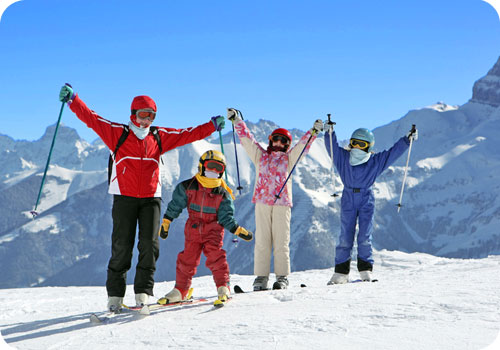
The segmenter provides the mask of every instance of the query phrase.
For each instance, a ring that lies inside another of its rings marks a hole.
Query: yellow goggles
[[[350,145],[353,149],[354,148],[364,149],[369,147],[369,143],[367,141],[356,139],[350,139]]]

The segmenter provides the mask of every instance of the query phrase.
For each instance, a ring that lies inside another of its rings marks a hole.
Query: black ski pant
[[[108,266],[106,287],[108,296],[124,297],[126,288],[126,280],[127,272],[131,266],[133,250],[135,243],[137,224],[139,224],[138,237],[138,248],[139,254],[134,283],[134,292],[153,295],[154,275],[156,268],[156,262],[159,256],[159,247],[158,234],[160,223],[161,198],[137,198],[119,195],[115,195],[112,210],[113,227],[112,238],[112,252]]]

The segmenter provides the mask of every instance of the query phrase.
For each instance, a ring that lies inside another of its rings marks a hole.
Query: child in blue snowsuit
[[[378,176],[401,156],[409,146],[410,138],[417,139],[417,130],[412,131],[401,138],[388,150],[378,153],[371,153],[375,140],[372,132],[363,128],[354,131],[350,139],[349,150],[339,147],[335,132],[325,132],[325,144],[327,152],[330,156],[330,136],[331,140],[334,164],[339,173],[344,186],[341,201],[341,230],[339,240],[336,248],[335,265],[335,271],[328,284],[344,283],[348,282],[348,275],[350,270],[351,256],[357,222],[359,227],[357,239],[358,248],[357,261],[357,267],[362,280],[369,281],[373,280],[371,274],[373,268],[372,243],[372,225],[375,206],[373,193],[371,188]]]

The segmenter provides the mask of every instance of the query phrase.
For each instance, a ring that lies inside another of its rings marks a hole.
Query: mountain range
[[[409,161],[408,175],[400,212],[397,208],[407,157],[407,152],[379,177],[374,187],[376,202],[373,242],[375,248],[411,252],[422,252],[444,257],[479,258],[500,253],[500,115],[500,58],[489,72],[474,84],[472,98],[462,106],[451,106],[441,102],[409,112],[403,117],[373,130],[376,141],[374,151],[381,151],[390,147],[415,124],[419,131],[419,138],[413,145]],[[0,263],[4,272],[0,278],[0,288],[67,285],[104,285],[110,251],[112,198],[107,192],[107,161],[110,152],[100,140],[90,143],[80,138],[76,130],[60,125],[51,162],[38,210],[40,215],[33,219],[30,213],[35,203],[55,126],[51,125],[38,141],[15,140],[0,133],[0,213]],[[293,201],[291,232],[291,264],[294,271],[332,267],[334,261],[335,245],[340,229],[340,197],[332,197],[333,193],[341,194],[342,186],[337,175],[333,184],[331,163],[321,135],[313,144],[309,153],[298,165],[293,175]],[[177,183],[195,175],[199,156],[208,149],[220,149],[218,137],[211,137],[163,154],[163,211]],[[236,191],[236,217],[240,224],[253,231],[255,227],[254,206],[251,202],[255,173],[255,169],[237,140],[241,194]],[[161,250],[155,277],[158,281],[175,279],[175,259],[184,242],[183,228],[186,217],[185,211],[172,225],[168,239],[161,242]],[[253,242],[233,242],[234,236],[226,231],[225,244],[232,273],[253,274]],[[224,148],[228,163],[229,184],[234,190],[238,184],[232,135],[229,131],[223,137]],[[277,125],[270,121],[250,118],[247,123],[257,139],[265,148],[267,137]],[[294,141],[303,135],[305,131],[292,129]],[[209,273],[202,260],[199,270],[200,275]],[[336,120],[338,129],[342,127],[342,120]]]

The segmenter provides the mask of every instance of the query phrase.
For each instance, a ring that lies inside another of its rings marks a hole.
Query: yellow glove
[[[171,221],[165,218],[163,218],[162,224],[159,231],[159,235],[162,239],[166,239],[168,236],[169,227],[171,223]]]
[[[240,226],[239,226],[235,232],[234,234],[239,237],[246,241],[251,241],[253,238],[253,233]]]

